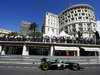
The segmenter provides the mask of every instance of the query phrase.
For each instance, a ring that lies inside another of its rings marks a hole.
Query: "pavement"
[[[37,66],[41,63],[40,62],[30,61],[11,61],[13,60],[9,61],[4,61],[6,60],[2,61],[0,59],[0,64],[7,64],[20,65],[32,65]],[[79,63],[79,64],[84,66],[85,65],[91,66],[94,65],[100,65],[100,63],[96,63],[90,62],[92,63],[82,62],[84,63]]]
[[[33,65],[29,64],[0,64],[0,75],[99,75],[100,73],[100,65],[94,65],[90,66],[88,65],[84,66],[84,69],[78,71],[74,71],[69,69],[61,70],[53,70],[43,71],[41,70],[37,67]]]
[[[22,66],[27,67],[38,67],[40,63],[37,64],[36,62],[36,64],[32,63],[28,63],[24,62],[26,63],[16,62],[17,63],[13,62],[8,63],[10,62],[0,62],[0,65],[5,66],[15,66],[24,67]],[[81,67],[100,67],[100,64],[90,64],[86,63],[88,64],[80,64]]]

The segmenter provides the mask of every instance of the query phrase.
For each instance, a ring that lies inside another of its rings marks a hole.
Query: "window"
[[[62,17],[63,16],[59,17],[62,18]]]
[[[82,19],[82,17],[78,17],[78,19]]]
[[[85,15],[85,13],[82,13],[82,15]]]
[[[66,9],[65,14],[67,11]]]
[[[91,15],[89,14],[88,14],[89,16]]]
[[[67,13],[64,15],[67,16]]]
[[[87,12],[87,10],[85,8],[85,12]]]
[[[76,16],[77,16],[77,14],[73,14]]]
[[[88,16],[88,14],[85,15]]]
[[[71,20],[74,20],[74,18],[71,18]]]
[[[62,14],[64,15],[64,11]]]
[[[67,17],[70,18],[70,15]]]
[[[95,25],[92,26],[95,27]]]
[[[72,16],[73,18],[73,15]]]
[[[88,19],[88,17],[85,18]]]
[[[68,22],[68,20],[64,21],[67,22]]]
[[[80,12],[79,15],[80,17]]]
[[[54,29],[52,29],[52,32],[54,32]]]
[[[77,22],[77,17],[76,20]]]
[[[70,23],[70,20],[69,21]]]
[[[73,13],[73,11],[70,12]]]
[[[81,12],[81,10],[78,10],[78,12]]]

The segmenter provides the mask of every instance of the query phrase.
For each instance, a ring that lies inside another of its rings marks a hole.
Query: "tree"
[[[42,32],[31,32],[29,35],[29,36],[36,37],[42,37]]]
[[[35,35],[37,37],[42,37],[42,32],[36,32]]]
[[[18,35],[18,33],[16,32],[12,32],[7,35],[11,36],[15,36],[14,37]]]

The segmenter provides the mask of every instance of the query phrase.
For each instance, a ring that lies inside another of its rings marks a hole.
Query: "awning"
[[[62,37],[70,37],[70,35],[66,33],[64,32],[66,31],[61,31],[63,32],[59,32],[61,33],[57,36]]]
[[[47,36],[51,38],[53,37],[57,37],[57,34],[51,31],[51,30],[47,33],[42,35],[44,36],[42,37],[47,37]]]
[[[59,46],[55,46],[55,50],[65,50],[72,51],[76,51],[80,49],[77,47],[67,47]]]
[[[100,48],[94,48],[84,47],[80,47],[82,48],[86,51],[100,51]]]

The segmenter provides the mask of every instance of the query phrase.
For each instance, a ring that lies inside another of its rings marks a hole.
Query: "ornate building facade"
[[[94,9],[93,7],[87,4],[75,4],[77,5],[72,5],[72,6],[66,9],[59,14],[59,25],[60,31],[64,30],[66,32],[71,35],[78,36],[78,32],[80,32],[81,33],[83,38],[86,37],[92,38],[93,37],[95,32],[96,32],[96,19]]]
[[[46,12],[46,15],[44,20],[43,29],[42,29],[45,34],[51,31],[56,34],[59,34],[59,22],[58,15],[48,12]]]

